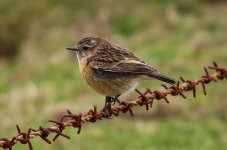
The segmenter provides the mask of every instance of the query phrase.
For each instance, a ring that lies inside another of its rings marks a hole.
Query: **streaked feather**
[[[172,84],[175,84],[176,80],[172,78],[162,75],[155,69],[154,68],[149,66],[141,60],[131,52],[126,49],[122,49],[119,47],[111,45],[108,49],[97,51],[95,55],[88,59],[89,60],[89,64],[94,70],[100,74],[107,75],[109,71],[109,77],[106,78],[117,76],[116,77],[123,74],[127,74],[142,75],[146,75],[153,78]],[[115,48],[117,47],[118,49]]]

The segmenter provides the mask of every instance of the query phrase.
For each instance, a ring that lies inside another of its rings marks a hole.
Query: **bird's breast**
[[[81,71],[82,76],[88,85],[92,88],[97,92],[104,95],[109,96],[114,96],[125,93],[125,92],[131,90],[129,89],[134,89],[137,84],[132,80],[130,79],[132,78],[126,77],[118,76],[114,78],[110,77],[110,75],[106,73],[106,77],[98,75],[97,74],[89,64],[87,60],[85,59],[81,59],[79,63],[80,73]],[[109,80],[108,78],[109,76]]]
[[[97,80],[93,77],[95,77],[93,69],[89,64],[87,60],[88,59],[82,59],[79,64],[81,74],[83,78],[89,86],[97,92],[103,94],[103,95],[107,95],[110,96],[108,91],[110,89],[107,87],[107,83],[104,81]]]

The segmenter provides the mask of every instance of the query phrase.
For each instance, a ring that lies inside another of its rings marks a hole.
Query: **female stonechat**
[[[172,78],[160,74],[157,70],[150,66],[140,59],[133,53],[127,49],[117,45],[103,38],[99,37],[94,37],[92,36],[81,39],[77,44],[72,47],[66,48],[76,52],[80,70],[82,76],[89,86],[93,88],[97,92],[102,94],[106,96],[106,102],[105,106],[109,105],[119,96],[127,92],[135,89],[138,84],[141,80],[148,80],[155,79],[171,84],[175,84],[176,80]]]

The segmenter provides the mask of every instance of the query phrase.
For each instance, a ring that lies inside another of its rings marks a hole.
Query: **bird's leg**
[[[120,95],[118,95],[114,97],[106,96],[105,104],[102,110],[106,115],[107,118],[110,118],[111,114],[112,116],[111,110],[111,106],[113,106],[116,102],[116,100],[119,104],[120,102],[118,98]]]
[[[120,94],[114,97],[110,97],[112,98],[111,101],[111,106],[115,105],[116,102],[120,103],[119,99],[118,99],[121,95]]]
[[[107,118],[111,118],[109,117],[113,114],[110,112],[112,100],[113,98],[109,96],[106,96],[105,104],[102,110],[106,115]]]

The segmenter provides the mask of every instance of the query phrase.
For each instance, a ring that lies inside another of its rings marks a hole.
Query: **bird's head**
[[[82,59],[87,57],[91,55],[93,52],[98,50],[101,43],[103,43],[105,40],[99,37],[95,36],[90,36],[92,37],[88,37],[81,39],[78,43],[77,42],[74,46],[66,48],[68,50],[75,51],[77,53],[78,57],[78,59]]]

